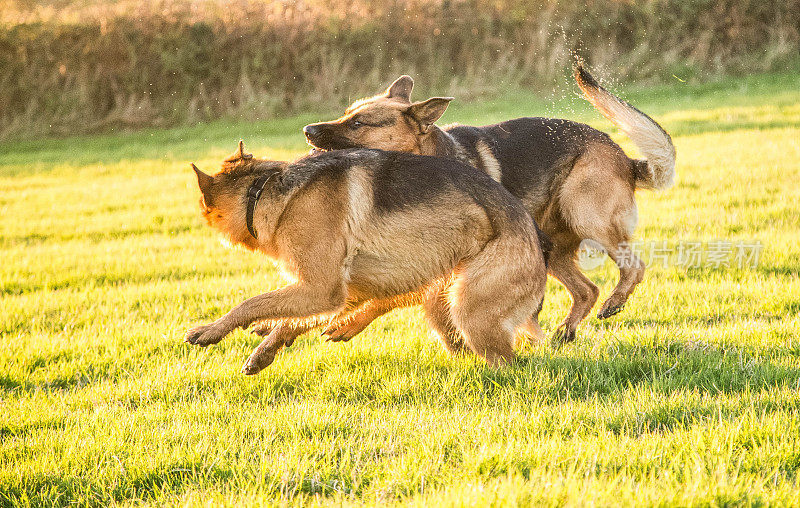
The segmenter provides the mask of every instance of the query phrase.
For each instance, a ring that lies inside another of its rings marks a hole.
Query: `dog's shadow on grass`
[[[667,393],[681,391],[694,391],[704,393],[733,393],[758,390],[786,385],[797,386],[800,382],[800,369],[783,363],[795,365],[800,352],[797,348],[770,348],[722,347],[704,343],[674,341],[657,344],[640,344],[624,341],[605,346],[598,354],[590,354],[576,346],[568,345],[552,349],[537,350],[521,354],[516,363],[505,372],[501,370],[487,370],[485,374],[501,385],[506,381],[515,381],[517,376],[545,372],[550,382],[545,384],[554,396],[562,397],[568,395],[573,399],[584,399],[615,394],[642,386],[656,392]]]
[[[497,395],[554,400],[614,397],[624,392],[642,387],[655,393],[690,391],[709,394],[751,392],[785,386],[800,387],[800,346],[724,346],[688,341],[672,340],[660,343],[615,342],[591,349],[581,342],[560,347],[523,348],[514,363],[504,368],[489,368],[477,359],[454,358],[439,350],[439,345],[421,346],[434,349],[423,353],[417,347],[342,351],[348,345],[338,345],[321,361],[312,361],[310,366],[284,366],[297,354],[308,354],[309,349],[322,347],[317,336],[299,339],[296,345],[280,352],[274,364],[253,378],[240,375],[238,363],[220,371],[219,375],[190,380],[187,385],[195,396],[212,395],[224,390],[234,397],[250,397],[259,392],[275,402],[308,398],[357,402],[372,401],[400,405],[420,403],[458,404],[465,400],[488,405]],[[94,367],[92,372],[78,375],[72,372],[42,380],[23,380],[0,375],[0,392],[66,391],[120,379],[128,374],[110,364]],[[172,381],[163,384],[164,394],[184,395],[184,390],[172,390]],[[211,361],[222,353],[211,348],[202,352]],[[187,383],[182,377],[174,383]],[[421,361],[420,353],[428,357]]]
[[[368,350],[352,354],[333,352],[328,360],[316,363],[310,372],[281,366],[295,353],[293,349],[281,351],[274,365],[259,374],[253,389],[271,391],[273,401],[316,399],[357,402],[369,401],[392,405],[414,405],[422,402],[445,406],[467,404],[492,405],[494,400],[509,398],[520,400],[579,400],[614,398],[624,393],[641,389],[664,395],[680,392],[718,394],[753,393],[785,386],[800,387],[799,348],[727,346],[673,340],[665,343],[648,344],[624,341],[612,343],[591,352],[580,344],[559,347],[524,348],[510,366],[499,368],[486,367],[479,359],[453,358],[442,352],[421,362],[416,349],[386,351]],[[315,348],[314,338],[300,340],[300,348]]]

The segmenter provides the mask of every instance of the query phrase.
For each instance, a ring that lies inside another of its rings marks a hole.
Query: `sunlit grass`
[[[465,504],[798,504],[800,457],[800,185],[800,77],[764,76],[710,85],[631,90],[624,95],[674,133],[679,159],[677,185],[665,194],[639,193],[640,240],[760,241],[765,247],[756,269],[651,267],[624,312],[604,323],[591,317],[581,328],[578,343],[561,349],[525,348],[514,367],[492,371],[473,358],[450,358],[429,336],[418,309],[407,309],[381,319],[349,344],[327,344],[314,334],[300,340],[257,377],[243,377],[238,371],[257,339],[238,331],[217,346],[202,351],[180,342],[187,327],[216,317],[246,297],[280,285],[273,265],[252,254],[224,248],[198,216],[196,188],[188,161],[213,170],[241,137],[256,156],[293,157],[306,150],[299,130],[312,116],[252,124],[223,123],[179,129],[0,145],[0,293],[0,504],[253,504],[275,502]],[[608,129],[629,151],[632,147],[584,104],[567,93],[554,104],[520,91],[487,103],[456,103],[445,120],[482,123],[523,115],[556,113]],[[562,286],[550,283],[542,318],[545,329],[552,332],[566,313],[570,300]],[[617,279],[609,264],[589,274],[607,297]]]

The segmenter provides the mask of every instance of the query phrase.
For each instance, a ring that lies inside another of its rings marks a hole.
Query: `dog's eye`
[[[350,124],[352,128],[356,129],[364,125],[363,124],[363,123],[359,121],[355,120],[352,120]]]

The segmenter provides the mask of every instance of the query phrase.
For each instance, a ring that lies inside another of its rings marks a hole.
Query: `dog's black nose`
[[[304,126],[303,131],[306,136],[310,138],[319,135],[322,129],[319,125],[315,124],[309,124],[309,125]]]

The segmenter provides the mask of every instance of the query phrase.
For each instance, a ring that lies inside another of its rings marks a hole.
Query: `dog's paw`
[[[559,347],[563,345],[567,344],[576,340],[576,330],[569,328],[563,324],[555,331],[551,340],[553,347]]]
[[[363,330],[365,328],[356,320],[343,323],[337,323],[335,322],[328,326],[322,333],[326,338],[327,341],[335,342],[348,341]]]
[[[246,375],[254,375],[256,374],[273,363],[275,358],[275,353],[272,351],[263,351],[255,350],[242,367],[241,372]]]
[[[210,345],[218,343],[224,338],[225,334],[213,323],[211,324],[198,326],[191,329],[187,332],[184,340],[188,343],[204,347]]]
[[[598,313],[597,316],[598,319],[606,319],[619,313],[624,309],[624,303],[622,304],[615,305],[607,301]]]

